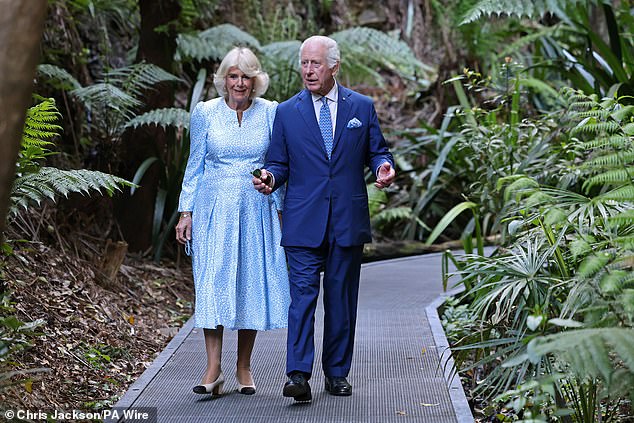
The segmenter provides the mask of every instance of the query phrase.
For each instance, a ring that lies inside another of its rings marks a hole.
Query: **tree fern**
[[[461,24],[469,23],[479,19],[485,16],[498,15],[502,15],[533,18],[542,16],[546,14],[563,10],[578,3],[585,4],[587,0],[535,0],[527,1],[505,0],[480,0],[466,13],[462,20]],[[591,3],[597,3],[597,0],[590,0]]]
[[[69,73],[64,68],[49,64],[42,64],[37,67],[38,75],[41,77],[47,82],[56,87],[67,91],[81,87],[81,84]]]
[[[165,129],[169,126],[180,128],[189,129],[189,112],[183,109],[175,108],[163,108],[149,111],[132,119],[125,124],[125,128],[136,128],[143,125],[155,125],[163,127]]]
[[[230,49],[238,45],[250,47],[256,51],[260,49],[260,44],[258,40],[248,33],[231,24],[221,24],[200,32],[192,34],[180,34],[177,38],[177,49],[175,59],[184,62],[195,60],[199,61],[206,60],[219,62]]]
[[[428,87],[436,78],[436,70],[431,66],[425,64],[416,58],[410,48],[402,41],[383,32],[365,27],[355,27],[329,35],[338,42],[341,51],[342,63],[341,61],[342,78],[348,78],[352,84],[357,83],[366,78],[375,79],[377,83],[382,84],[382,78],[375,72],[379,69],[385,69],[393,71],[402,78],[414,80],[424,87]]]
[[[302,88],[302,83],[299,62],[299,51],[301,42],[297,41],[283,41],[279,42],[275,42],[262,46],[261,51],[262,66],[266,70],[270,77],[270,84],[266,96],[279,101],[284,101]]]
[[[140,63],[114,70],[104,74],[101,82],[72,90],[71,94],[86,106],[88,110],[88,122],[90,129],[100,131],[100,135],[110,140],[118,138],[128,121],[135,117],[138,109],[144,104],[142,96],[144,91],[161,82],[173,82],[181,80],[153,64]]]
[[[121,67],[108,72],[103,75],[103,80],[119,87],[124,91],[132,94],[138,97],[145,91],[152,88],[155,85],[162,82],[183,82],[181,79],[159,67],[153,64],[145,63],[138,63],[131,66]]]

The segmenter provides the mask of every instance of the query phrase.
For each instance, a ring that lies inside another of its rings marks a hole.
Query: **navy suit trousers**
[[[296,370],[312,375],[314,356],[314,316],[320,289],[320,270],[324,271],[323,285],[324,321],[322,364],[325,376],[334,377],[346,377],[350,370],[353,353],[357,308],[359,283],[363,246],[342,247],[336,244],[332,230],[327,230],[325,240],[318,248],[285,246],[289,265],[291,304],[289,310],[287,344],[287,375]]]

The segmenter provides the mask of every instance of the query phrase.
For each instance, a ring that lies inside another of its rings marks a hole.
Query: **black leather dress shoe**
[[[339,396],[348,396],[352,395],[352,386],[348,382],[345,377],[325,377],[325,390],[332,395]]]
[[[310,402],[312,399],[311,389],[307,379],[305,375],[299,372],[294,372],[289,376],[289,380],[285,384],[283,390],[283,397],[292,397],[298,402]]]

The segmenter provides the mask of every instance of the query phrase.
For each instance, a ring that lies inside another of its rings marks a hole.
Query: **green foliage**
[[[356,27],[334,33],[329,36],[338,42],[341,53],[341,78],[349,85],[354,85],[364,81],[372,80],[383,87],[383,78],[377,73],[378,69],[390,70],[406,81],[411,80],[417,83],[417,88],[427,89],[436,79],[436,70],[432,67],[423,63],[415,57],[412,51],[404,42],[381,31],[365,27]]]
[[[630,167],[631,136],[625,130],[633,112],[617,98],[601,100],[573,90],[564,90],[563,97],[569,107],[560,120],[560,139],[568,145],[567,154],[569,166],[561,179],[569,181],[558,188],[548,187],[535,176],[517,175],[499,181],[499,188],[506,186],[504,196],[506,202],[501,221],[509,223],[509,236],[503,250],[494,257],[468,256],[458,266],[466,290],[464,298],[482,323],[481,339],[465,338],[460,342],[459,351],[470,351],[474,363],[465,369],[484,368],[488,376],[477,390],[497,395],[506,391],[499,399],[520,411],[550,418],[569,409],[581,421],[594,421],[598,418],[607,419],[610,414],[601,404],[616,405],[620,399],[632,396],[634,358],[631,343],[634,318],[634,250],[633,236],[634,185],[631,176],[617,172]],[[533,387],[532,398],[538,405],[518,398],[522,386]],[[503,362],[502,368],[490,367],[492,357]],[[600,185],[598,176],[609,183]]]
[[[91,195],[91,191],[97,191],[101,194],[106,194],[111,196],[123,186],[131,186],[132,184],[124,179],[106,173],[84,169],[74,170],[63,170],[52,167],[41,167],[36,173],[28,173],[15,179],[12,189],[10,213],[17,214],[20,207],[26,208],[33,203],[40,205],[42,201],[47,199],[54,200],[59,195],[66,197],[72,192]]]
[[[273,100],[284,101],[302,88],[299,60],[299,49],[301,42],[293,40],[272,41],[264,46],[252,35],[230,24],[222,24],[197,33],[179,35],[177,39],[178,46],[176,59],[182,62],[203,61],[219,62],[230,49],[237,45],[248,46],[254,50],[261,61],[263,69],[270,75],[270,86],[266,96]],[[338,42],[342,59],[340,77],[348,86],[368,82],[384,87],[384,78],[378,70],[388,70],[394,73],[417,90],[428,88],[436,79],[436,70],[417,59],[410,48],[403,42],[383,32],[374,29],[362,27],[355,27],[329,35]]]
[[[634,328],[579,329],[537,338],[530,341],[527,348],[528,357],[532,362],[537,362],[547,355],[554,355],[566,362],[566,371],[576,375],[581,380],[600,380],[602,385],[607,390],[602,395],[607,396],[628,394],[634,397]]]
[[[250,34],[231,24],[221,24],[197,33],[189,34],[179,34],[177,38],[177,50],[175,60],[183,62],[208,60],[214,62],[219,62],[234,46],[244,46],[249,47],[257,51],[260,49],[260,42]]]
[[[26,209],[32,204],[38,204],[47,199],[54,200],[59,195],[67,196],[72,192],[88,194],[95,190],[101,192],[102,188],[106,194],[111,195],[122,186],[131,186],[130,182],[110,174],[82,169],[78,170],[63,170],[51,167],[42,167],[41,162],[48,156],[53,154],[46,146],[53,144],[52,139],[58,135],[58,130],[62,128],[55,123],[60,116],[53,99],[42,99],[41,102],[31,107],[27,112],[21,148],[18,158],[16,177],[13,184],[10,196],[10,214],[14,215],[18,213],[20,208]]]
[[[155,65],[144,63],[140,63],[113,70],[104,74],[102,82],[72,90],[71,94],[87,107],[89,115],[96,117],[91,120],[90,130],[97,131],[96,135],[111,141],[119,138],[126,126],[127,122],[136,116],[137,112],[144,103],[142,97],[144,91],[161,82],[176,82],[181,80]]]
[[[56,88],[68,91],[74,89],[80,88],[81,84],[69,72],[62,68],[51,64],[40,64],[37,68],[38,75]]]
[[[161,109],[155,109],[137,116],[126,123],[124,128],[137,128],[143,125],[153,125],[160,126],[165,129],[168,127],[187,129],[189,128],[189,112],[183,109],[175,108],[165,108]]]
[[[461,236],[467,243],[464,248],[470,249],[472,234],[481,245],[483,237],[505,230],[499,219],[508,202],[503,195],[503,186],[521,175],[532,175],[540,181],[565,184],[560,175],[568,165],[564,145],[557,139],[558,127],[556,114],[531,118],[526,109],[528,101],[524,85],[523,69],[512,63],[505,63],[496,78],[484,78],[476,72],[468,71],[450,80],[456,92],[460,105],[449,108],[439,129],[427,127],[422,130],[416,129],[403,132],[393,148],[399,167],[407,172],[404,184],[409,196],[406,204],[413,210],[412,218],[403,225],[400,237],[435,242],[441,233],[447,233],[455,239]],[[423,154],[432,164],[425,170],[417,170],[415,164]],[[423,226],[417,224],[416,219],[423,222],[435,222],[436,230],[429,235]],[[473,214],[460,214],[465,204],[474,204]],[[481,92],[486,93],[486,104],[478,97]],[[401,198],[391,203],[395,206],[402,206]],[[558,101],[563,102],[563,98],[558,95]]]
[[[278,41],[262,46],[260,55],[263,67],[270,76],[270,82],[266,97],[276,100],[280,102],[289,98],[302,88],[302,83],[299,62],[299,49],[302,42],[296,41]]]
[[[503,15],[534,18],[562,10],[569,6],[579,3],[584,5],[588,2],[585,0],[538,0],[526,1],[504,0],[480,0],[464,15],[462,22],[464,24],[469,23],[479,19],[485,16],[498,15]],[[591,2],[596,4],[597,0],[591,0]]]
[[[577,143],[588,152],[588,159],[579,168],[588,179],[584,182],[584,189],[588,192],[599,184],[603,189],[631,185],[634,181],[634,174],[631,169],[634,164],[634,145],[632,136],[628,132],[628,124],[634,120],[634,108],[623,106],[619,99],[606,99],[600,102],[594,96],[585,96],[580,92],[568,89],[569,104],[576,106],[569,111],[569,119],[577,125],[571,130],[571,134],[578,137]]]
[[[53,99],[42,99],[42,102],[28,109],[23,132],[22,142],[22,146],[18,154],[18,161],[16,171],[17,175],[20,176],[26,173],[37,171],[40,162],[52,153],[45,147],[53,144],[52,140],[62,128],[56,123],[60,115],[56,107]]]

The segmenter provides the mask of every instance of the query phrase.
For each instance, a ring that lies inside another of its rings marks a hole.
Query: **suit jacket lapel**
[[[309,91],[305,89],[300,94],[296,107],[304,120],[307,127],[314,140],[320,147],[325,155],[326,153],[325,147],[315,114],[312,97]]]
[[[352,101],[350,96],[351,92],[343,86],[339,85],[337,115],[334,138],[333,143],[333,152],[334,152],[340,139],[343,132],[345,130],[350,117],[350,113],[352,109]]]

